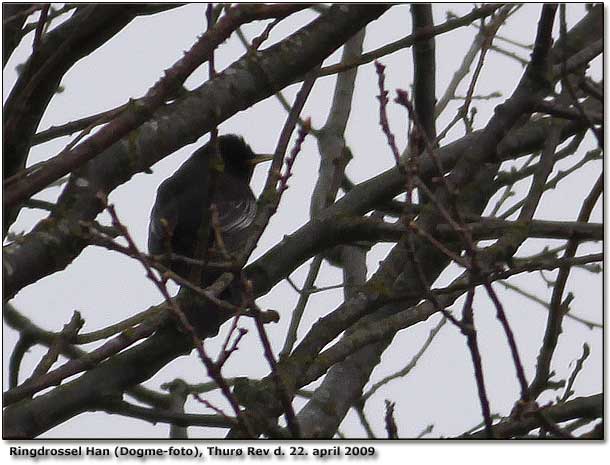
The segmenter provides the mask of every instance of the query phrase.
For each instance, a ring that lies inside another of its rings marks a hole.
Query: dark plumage
[[[212,147],[210,143],[197,150],[176,172],[162,183],[158,189],[156,200],[151,213],[148,242],[149,254],[160,255],[170,252],[184,257],[195,258],[198,247],[198,236],[204,212],[209,212],[211,205],[215,205],[218,211],[220,227],[227,252],[232,253],[238,251],[240,245],[247,236],[249,228],[256,214],[256,200],[249,186],[255,164],[270,157],[257,157],[241,137],[234,135],[226,135],[218,137],[218,147],[223,164],[214,161]],[[189,279],[191,267],[183,261],[177,260],[167,263],[170,268],[184,278]],[[207,270],[203,274],[199,284],[203,286],[209,285],[219,276],[219,272]],[[231,299],[235,290],[228,289],[222,297]],[[210,230],[208,247],[214,247],[213,234]]]

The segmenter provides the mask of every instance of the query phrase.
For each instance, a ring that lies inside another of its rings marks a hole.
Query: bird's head
[[[219,136],[218,141],[219,151],[223,161],[225,172],[242,178],[246,178],[249,181],[252,175],[255,165],[261,162],[267,161],[273,158],[267,155],[258,155],[254,153],[248,144],[246,144],[243,138],[233,134]]]

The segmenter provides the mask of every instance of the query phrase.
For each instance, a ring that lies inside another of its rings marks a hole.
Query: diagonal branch
[[[85,163],[149,119],[170,93],[185,81],[192,72],[209,59],[214,49],[228,38],[236,28],[245,23],[258,19],[274,18],[286,16],[305,7],[300,5],[240,5],[230,8],[224,16],[198,40],[188,52],[170,68],[166,70],[164,76],[141,98],[131,103],[130,110],[122,113],[110,123],[102,128],[93,136],[70,151],[63,151],[38,171],[32,173],[11,186],[5,186],[5,193],[3,203],[5,207],[11,207],[38,192],[52,182]]]

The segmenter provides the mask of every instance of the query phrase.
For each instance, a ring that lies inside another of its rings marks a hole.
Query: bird
[[[230,255],[237,252],[249,233],[256,214],[256,199],[249,185],[256,164],[271,160],[271,155],[256,155],[242,137],[232,133],[216,137],[219,158],[214,157],[215,149],[213,140],[197,150],[169,177],[160,184],[150,216],[148,239],[148,250],[150,255],[165,257],[161,261],[169,268],[184,279],[192,279],[192,265],[180,257],[198,259],[198,252],[217,247],[209,213],[212,207],[217,211],[217,223],[224,246],[224,252]],[[203,312],[201,308],[182,309],[190,322],[200,336],[216,335],[221,320],[214,318],[215,306],[210,303]],[[196,285],[204,287],[213,283],[220,275],[222,271],[204,269]],[[199,243],[203,218],[209,224],[208,243],[203,249]],[[218,297],[230,300],[238,299],[236,281]],[[230,302],[238,305],[242,302]]]

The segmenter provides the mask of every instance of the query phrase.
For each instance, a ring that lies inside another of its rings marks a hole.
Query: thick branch
[[[415,44],[413,48],[414,74],[414,103],[415,113],[420,124],[425,133],[426,137],[430,140],[436,140],[435,116],[436,92],[436,83],[435,76],[436,72],[435,43],[434,37],[424,41],[420,41]],[[411,7],[411,13],[413,22],[414,36],[420,31],[435,27],[434,26],[431,4],[413,4]]]
[[[557,404],[542,410],[548,419],[556,423],[583,418],[594,419],[603,417],[603,394],[597,394],[589,397],[580,397],[565,403]],[[532,430],[544,426],[540,417],[532,414],[522,419],[507,419],[493,426],[494,437],[498,439],[517,437],[525,435]],[[460,438],[482,439],[486,437],[486,433],[483,431],[470,435],[460,436]]]
[[[105,150],[122,137],[139,127],[150,118],[156,109],[166,100],[168,95],[186,80],[195,69],[208,60],[215,48],[227,39],[236,28],[243,24],[254,20],[285,16],[304,7],[303,5],[239,5],[231,8],[223,18],[198,39],[195,45],[177,62],[169,69],[165,71],[165,75],[141,98],[131,104],[129,109],[118,116],[110,123],[102,128],[93,136],[73,149],[64,151],[41,167],[5,190],[3,205],[9,208],[38,192],[52,182],[69,173]]]
[[[31,139],[48,105],[55,93],[64,75],[76,62],[108,41],[134,19],[138,7],[131,5],[87,5],[79,10],[69,19],[47,34],[39,46],[26,63],[4,106],[4,166],[3,179],[6,179],[25,167],[25,162],[29,152]],[[5,202],[5,216],[4,235],[17,214],[17,210],[9,211],[6,206],[14,206],[17,202]],[[11,192],[5,191],[5,197],[10,196]]]
[[[59,200],[57,210],[51,221],[43,221],[18,245],[5,249],[8,259],[5,263],[5,297],[12,297],[19,289],[53,272],[64,268],[80,253],[86,244],[79,239],[80,221],[92,221],[103,208],[97,198],[99,190],[107,194],[139,172],[147,170],[150,166],[179,148],[192,142],[216,125],[238,112],[269,96],[290,83],[294,75],[305,73],[319,63],[367,23],[379,17],[388,6],[382,5],[351,5],[331,7],[328,12],[283,41],[255,55],[248,54],[189,96],[166,106],[156,114],[154,119],[141,127],[133,137],[113,145],[74,174]]]

